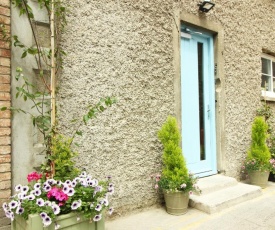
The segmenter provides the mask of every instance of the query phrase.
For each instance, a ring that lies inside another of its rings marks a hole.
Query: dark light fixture
[[[214,3],[209,0],[204,0],[204,1],[198,4],[199,8],[199,10],[206,13],[212,9],[215,5],[215,3]]]

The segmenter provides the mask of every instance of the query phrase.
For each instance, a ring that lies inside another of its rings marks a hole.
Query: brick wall
[[[0,230],[6,230],[10,229],[10,221],[6,218],[4,213],[2,209],[2,203],[10,197],[11,193],[11,117],[10,111],[0,111]],[[11,52],[9,43],[3,38],[3,34],[0,32],[0,107],[6,106],[9,107],[11,102],[10,99],[10,74],[11,76],[10,60]],[[5,28],[9,37],[10,35],[10,0],[0,0],[0,22]]]

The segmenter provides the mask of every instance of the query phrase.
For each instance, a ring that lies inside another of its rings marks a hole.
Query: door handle
[[[208,111],[207,109],[208,116],[208,120],[210,117],[210,106],[208,104]]]

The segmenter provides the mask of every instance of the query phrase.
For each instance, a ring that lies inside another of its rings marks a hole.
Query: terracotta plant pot
[[[189,193],[187,192],[177,191],[179,192],[172,192],[164,190],[164,195],[166,206],[167,213],[174,215],[181,215],[186,213],[188,208],[189,197]]]
[[[259,186],[263,188],[265,188],[267,185],[269,174],[271,172],[264,172],[256,171],[252,171],[254,172],[249,172],[249,174],[250,184]]]
[[[100,221],[96,222],[91,222],[90,224],[90,220],[86,219],[79,215],[74,213],[72,213],[63,215],[57,217],[51,225],[43,229],[43,225],[40,216],[36,214],[29,215],[29,217],[27,221],[19,216],[18,215],[12,223],[12,230],[54,230],[55,228],[55,223],[59,225],[60,225],[59,230],[80,230],[78,229],[85,230],[103,230],[105,229],[105,225],[104,216]],[[79,221],[77,218],[80,217]]]

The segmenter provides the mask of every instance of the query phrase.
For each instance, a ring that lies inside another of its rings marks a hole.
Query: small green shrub
[[[266,142],[268,137],[268,126],[263,117],[261,116],[257,116],[254,120],[252,126],[252,132],[251,137],[252,139],[250,148],[247,153],[246,161],[242,167],[242,172],[261,171],[270,171],[274,170],[273,163],[272,161],[271,163],[271,154],[268,147]]]
[[[60,134],[55,134],[57,135],[52,135],[51,140],[50,151],[52,153],[47,155],[47,160],[41,167],[43,172],[48,174],[49,175],[53,174],[54,175],[54,179],[59,180],[66,180],[74,178],[78,175],[79,175],[80,171],[79,169],[75,167],[75,163],[73,158],[77,156],[79,154],[78,153],[72,150],[71,145],[73,139],[71,138],[66,137]],[[54,174],[52,171],[54,168]]]
[[[252,140],[250,148],[248,152],[247,156],[249,160],[255,159],[258,162],[264,164],[268,164],[271,157],[271,155],[268,147],[266,143],[266,142],[268,135],[267,133],[268,127],[263,117],[257,116],[254,120],[253,124],[252,125],[252,132],[251,136]]]
[[[182,153],[182,149],[180,147],[180,133],[177,124],[176,118],[169,116],[158,133],[158,137],[163,145],[163,157],[162,155],[163,165],[162,172],[160,177],[156,178],[157,185],[162,189],[176,191],[190,191],[199,189],[195,185],[197,179],[192,176],[194,175],[189,175],[185,159]]]

